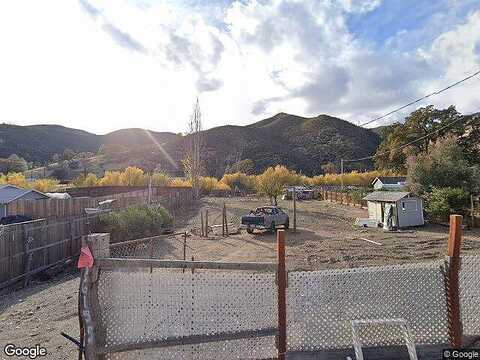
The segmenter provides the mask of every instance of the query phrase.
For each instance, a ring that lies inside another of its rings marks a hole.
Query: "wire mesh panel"
[[[177,239],[175,235],[167,236],[158,236],[149,238],[126,241],[110,245],[110,256],[116,258],[125,258],[148,259],[152,259],[163,258],[168,253],[168,249],[167,249],[169,241],[176,241],[181,243],[181,240]]]
[[[137,241],[133,242],[131,241],[127,241],[123,243],[113,244],[110,248],[110,253],[112,257],[119,258],[129,258],[127,257],[136,258],[155,258],[153,253],[155,250],[155,241],[150,239],[143,241]]]
[[[429,344],[447,342],[447,318],[444,279],[442,262],[423,264],[306,272],[290,272],[287,303],[287,322],[288,346],[290,351],[304,351],[324,349],[352,347],[351,320],[373,320],[393,318],[405,319],[411,329],[414,342],[418,344]],[[362,328],[361,341],[366,346],[404,345],[404,334],[393,327],[372,326]]]
[[[193,274],[189,271],[156,269],[144,271],[123,269],[108,271],[101,270],[98,281],[98,296],[101,331],[104,335],[104,347],[112,349],[119,345],[141,343],[195,336],[211,336],[217,334],[231,334],[276,328],[276,297],[275,274],[239,271],[197,271]],[[219,359],[271,358],[276,355],[274,336],[252,338],[216,342],[113,353],[107,356],[108,359],[188,359],[198,358]]]
[[[178,360],[182,359],[189,360],[201,360],[206,359],[210,360],[245,359],[271,359],[276,357],[275,339],[272,335],[271,337],[265,337],[218,342],[214,342],[192,345],[181,345],[173,347],[159,348],[143,350],[139,350],[117,353],[106,356],[106,360],[120,360],[133,359],[138,360],[142,359],[155,360],[159,359],[166,360]]]
[[[461,264],[459,276],[460,307],[461,311],[461,319],[463,327],[463,331],[465,335],[480,335],[480,256],[463,256],[461,259]]]

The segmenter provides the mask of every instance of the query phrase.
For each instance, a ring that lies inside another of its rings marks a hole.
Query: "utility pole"
[[[344,170],[344,161],[345,160],[341,159],[341,188],[343,192],[344,186],[344,182],[343,178]]]

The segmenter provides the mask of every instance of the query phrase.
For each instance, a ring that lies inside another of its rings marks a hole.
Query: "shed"
[[[387,191],[375,191],[362,198],[367,201],[368,207],[369,218],[389,227],[406,227],[424,225],[423,206],[423,202],[421,198],[413,195],[409,192]]]
[[[48,199],[49,197],[45,194],[39,191],[32,189],[26,189],[22,188],[12,185],[4,185],[0,187],[0,218],[11,215],[17,215],[15,214],[9,214],[7,209],[7,205],[12,202],[18,200],[31,200]]]
[[[397,177],[389,176],[383,176],[381,177],[377,177],[373,180],[372,185],[375,190],[379,190],[383,189],[390,190],[400,190],[405,187],[406,183],[406,177],[396,176]]]

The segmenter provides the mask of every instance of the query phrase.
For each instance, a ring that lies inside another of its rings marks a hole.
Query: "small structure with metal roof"
[[[0,218],[11,215],[17,215],[15,214],[8,214],[8,204],[14,201],[21,200],[31,200],[48,199],[49,197],[45,194],[41,192],[34,189],[26,189],[22,188],[10,184],[6,185],[0,186]]]
[[[406,177],[400,176],[379,176],[381,177],[377,177],[373,180],[372,185],[375,190],[399,190],[403,189],[406,185],[406,181],[407,181]]]
[[[375,191],[362,198],[367,201],[368,207],[369,219],[374,220],[381,224],[386,228],[397,228],[424,225],[423,206],[423,202],[421,198],[408,192],[394,191]]]

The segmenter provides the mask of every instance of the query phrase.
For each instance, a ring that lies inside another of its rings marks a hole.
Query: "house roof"
[[[363,200],[372,201],[391,202],[395,202],[401,199],[409,196],[410,194],[409,192],[389,191],[374,191],[363,198]]]
[[[20,198],[26,194],[32,192],[36,193],[45,198],[49,197],[43,193],[33,189],[26,189],[22,188],[12,185],[2,185],[4,186],[0,186],[0,204],[7,204],[15,200]]]
[[[395,177],[391,176],[391,177],[384,176],[380,176],[380,177],[375,178],[373,182],[371,183],[373,184],[378,180],[379,180],[384,184],[394,184],[405,183],[406,181],[406,177],[402,177],[400,176]]]

